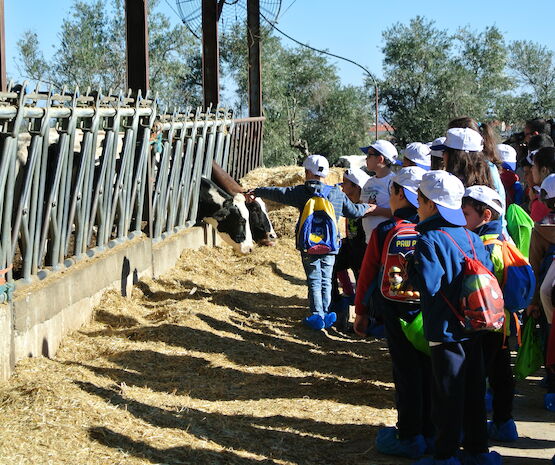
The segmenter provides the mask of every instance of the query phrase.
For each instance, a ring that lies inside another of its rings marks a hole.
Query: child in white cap
[[[340,249],[335,261],[334,274],[337,278],[332,279],[332,303],[330,309],[337,314],[336,327],[341,330],[347,329],[349,317],[349,306],[353,303],[354,292],[348,270],[352,270],[355,277],[358,281],[359,272],[366,248],[366,240],[361,218],[346,218],[346,237],[342,239]],[[360,203],[362,189],[371,177],[360,168],[349,168],[343,174],[342,190],[353,203]],[[343,296],[340,295],[337,283],[338,279],[342,286]]]
[[[366,184],[363,189],[362,196],[362,201],[371,204],[371,210],[369,214],[363,218],[363,225],[367,242],[370,239],[373,229],[381,223],[391,217],[391,211],[389,205],[389,183],[394,174],[391,170],[392,165],[400,165],[401,163],[398,159],[398,153],[396,148],[391,142],[384,140],[378,140],[373,144],[366,147],[362,147],[361,151],[367,155],[366,164],[368,170],[375,173]]]
[[[463,271],[464,255],[478,258],[488,269],[493,270],[492,263],[479,237],[465,229],[466,220],[461,207],[465,189],[461,181],[455,176],[445,171],[431,171],[423,175],[418,192],[418,212],[420,221],[416,229],[420,234],[409,271],[410,280],[420,292],[420,300],[425,338],[429,341],[432,370],[432,417],[436,430],[434,457],[424,458],[415,463],[419,465],[464,465],[469,464],[500,465],[502,460],[498,453],[488,451],[487,420],[485,402],[485,377],[480,337],[466,333],[449,303],[458,302]],[[461,457],[458,452],[462,444],[463,450]]]
[[[524,191],[522,185],[519,181],[519,177],[516,173],[517,161],[517,155],[516,151],[512,146],[505,144],[498,144],[497,148],[501,161],[501,168],[500,177],[505,189],[506,199],[506,207],[513,203],[520,205],[524,199]]]
[[[308,200],[316,196],[326,198],[332,204],[336,225],[341,215],[348,218],[357,218],[363,216],[369,208],[369,204],[353,204],[338,186],[330,186],[325,183],[325,179],[329,172],[329,164],[326,158],[320,155],[309,155],[302,164],[305,170],[305,184],[289,187],[260,187],[250,191],[252,195],[298,208],[301,215]],[[297,247],[300,251],[302,262],[307,278],[309,306],[311,314],[303,320],[304,324],[310,328],[320,330],[332,326],[336,320],[336,313],[329,311],[332,287],[332,273],[336,255],[339,248],[339,234],[335,239],[334,250],[324,253],[311,254],[304,250],[298,233],[301,217],[300,216],[296,226]]]
[[[498,331],[491,331],[484,334],[482,340],[486,371],[493,399],[492,404],[493,415],[492,420],[488,422],[488,434],[491,439],[503,442],[515,442],[518,438],[517,428],[512,416],[515,382],[511,366],[511,357],[509,348],[505,340],[505,333],[502,329]],[[489,187],[476,185],[466,189],[463,200],[463,209],[467,222],[467,228],[477,234],[484,243],[488,243],[493,240],[503,242],[502,223],[500,219],[504,212],[501,198],[497,192]],[[501,245],[497,243],[485,245],[494,266],[493,272],[501,286],[504,282],[505,265]]]
[[[553,315],[552,308],[547,299],[544,299],[543,313],[541,309],[541,299],[540,288],[544,287],[543,293],[548,295],[548,287],[552,288],[554,271],[550,269],[555,257],[555,174],[550,174],[543,180],[540,190],[540,198],[550,211],[541,221],[535,223],[530,242],[530,262],[537,278],[537,287],[532,304],[528,307],[528,314],[539,320],[546,334],[552,333]],[[548,354],[546,365],[546,382],[548,391],[544,397],[544,404],[546,409],[555,412],[555,365],[555,353]],[[552,342],[551,346],[555,351],[555,347]],[[553,361],[550,367],[549,359]]]
[[[430,360],[428,355],[415,348],[403,332],[400,318],[409,323],[416,319],[420,311],[420,305],[416,300],[398,301],[387,300],[382,293],[380,284],[381,270],[394,268],[386,264],[390,245],[398,242],[391,237],[397,231],[407,232],[409,225],[417,222],[417,190],[425,170],[417,166],[403,167],[391,180],[390,189],[390,206],[394,216],[379,225],[373,232],[365,254],[360,276],[357,285],[355,308],[356,315],[354,328],[356,333],[362,336],[366,336],[368,324],[368,314],[367,301],[372,299],[374,308],[378,310],[384,325],[393,368],[398,418],[396,427],[386,427],[378,430],[376,441],[377,450],[385,454],[419,459],[426,451],[434,435],[434,430],[430,414]],[[393,245],[396,254],[403,253],[397,245]],[[399,275],[405,276],[404,270],[399,269]]]

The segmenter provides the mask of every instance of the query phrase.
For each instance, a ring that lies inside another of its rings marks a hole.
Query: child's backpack
[[[539,275],[537,281],[539,286],[541,286],[550,267],[555,259],[555,244],[551,244],[545,253],[540,266],[540,270]]]
[[[298,237],[298,244],[301,250],[309,254],[327,254],[338,250],[338,231],[334,206],[329,200],[328,197],[333,187],[325,184],[323,189],[308,200],[304,207],[299,224]]]
[[[459,299],[456,307],[441,293],[442,297],[458,319],[466,331],[471,332],[486,330],[497,330],[503,327],[504,321],[504,306],[503,295],[496,277],[478,260],[474,246],[467,230],[465,230],[473,252],[473,258],[469,257],[446,231],[440,230],[455,244],[464,257],[461,288]]]
[[[400,220],[395,225],[388,233],[385,238],[381,258],[381,267],[378,281],[383,297],[392,301],[417,303],[420,299],[420,293],[414,290],[408,281],[406,266],[408,258],[414,253],[414,249],[419,236],[418,232],[414,229],[416,225],[405,220]]]
[[[513,244],[507,241],[501,241],[497,239],[484,240],[484,245],[488,245],[492,244],[501,246],[504,270],[502,286],[505,308],[510,312],[515,312],[526,308],[530,303],[533,297],[536,285],[536,281],[533,270],[528,261],[517,247]]]
[[[533,227],[534,227],[534,222],[528,214],[517,204],[514,203],[509,205],[506,212],[507,230],[518,248],[527,259],[529,256],[530,241]]]

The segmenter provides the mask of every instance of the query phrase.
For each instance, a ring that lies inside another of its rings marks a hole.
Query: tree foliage
[[[97,0],[91,1],[75,0],[72,6],[71,14],[63,20],[59,36],[59,44],[51,60],[46,60],[40,48],[39,36],[34,32],[28,30],[18,42],[20,55],[18,65],[20,73],[31,79],[50,82],[58,88],[65,86],[72,86],[100,88],[106,91],[110,89],[117,90],[125,88],[125,20],[122,0]],[[200,90],[198,85],[194,85],[190,78],[192,68],[198,65],[199,45],[187,30],[178,26],[172,26],[168,17],[157,10],[157,1],[151,1],[148,20],[151,90],[157,92],[167,102],[198,102],[200,98]]]
[[[427,142],[444,133],[447,122],[454,117],[466,115],[482,120],[493,116],[492,111],[496,100],[511,84],[505,72],[507,53],[503,37],[497,28],[491,26],[479,34],[464,28],[452,35],[435,27],[434,22],[416,16],[408,25],[396,24],[384,32],[384,78],[379,85],[384,119],[395,128],[395,136],[402,143],[418,140]]]

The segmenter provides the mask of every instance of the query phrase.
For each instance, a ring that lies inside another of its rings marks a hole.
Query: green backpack
[[[529,256],[530,240],[534,223],[530,216],[526,213],[524,209],[518,205],[513,203],[507,209],[506,213],[507,229],[516,246],[527,259]]]

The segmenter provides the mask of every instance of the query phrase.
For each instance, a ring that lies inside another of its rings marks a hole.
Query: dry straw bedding
[[[0,386],[0,464],[345,464],[406,463],[400,459],[376,455],[372,443],[378,426],[396,422],[388,353],[382,341],[361,340],[333,331],[317,333],[301,327],[300,321],[306,314],[306,289],[300,260],[290,237],[283,237],[275,248],[258,248],[252,255],[239,257],[228,248],[185,251],[176,268],[158,280],[141,282],[128,299],[113,291],[105,295],[90,324],[66,338],[54,359],[36,358],[21,362],[11,380]]]

